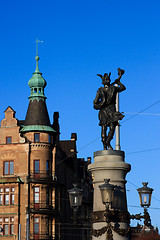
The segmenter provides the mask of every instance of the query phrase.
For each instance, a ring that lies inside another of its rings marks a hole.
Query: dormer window
[[[6,137],[6,144],[11,144],[12,142],[12,137],[8,136],[10,137]]]
[[[40,134],[38,133],[34,133],[34,142],[40,142]]]

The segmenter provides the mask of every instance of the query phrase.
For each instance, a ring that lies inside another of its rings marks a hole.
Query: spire
[[[36,99],[38,100],[43,99],[43,100],[47,98],[45,97],[44,92],[44,88],[45,88],[47,84],[45,80],[42,76],[42,73],[40,72],[38,63],[40,58],[39,58],[38,54],[35,58],[36,62],[36,68],[34,73],[33,74],[33,75],[29,81],[28,84],[31,89],[31,93],[29,97],[30,101]]]
[[[41,43],[44,42],[37,39],[36,40],[36,58],[35,56],[36,62],[36,68],[35,72],[40,73],[38,65],[39,58],[40,59],[38,55],[38,43]]]
[[[31,89],[31,93],[29,97],[29,104],[26,116],[25,121],[24,127],[21,129],[21,133],[22,132],[38,131],[47,132],[55,132],[50,123],[50,121],[46,104],[46,98],[44,94],[44,89],[46,85],[46,81],[45,80],[42,76],[42,74],[39,69],[38,62],[39,62],[38,49],[37,50],[37,54],[35,58],[36,62],[36,69],[28,83],[28,84]]]
[[[38,62],[40,58],[38,55],[38,53],[35,58],[36,62],[36,68],[35,72],[38,73],[40,73],[39,69]]]

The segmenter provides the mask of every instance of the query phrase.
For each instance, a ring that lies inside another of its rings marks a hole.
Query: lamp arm
[[[142,219],[140,218],[145,218],[140,214],[142,213],[138,214],[133,215],[135,214],[130,215],[130,219],[135,220],[133,219],[140,220]]]

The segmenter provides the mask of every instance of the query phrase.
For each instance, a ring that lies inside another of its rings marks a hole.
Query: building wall
[[[22,234],[25,235],[26,215],[26,208],[28,205],[28,184],[27,186],[26,181],[28,174],[28,164],[29,148],[29,144],[25,143],[25,139],[20,136],[18,122],[14,117],[14,111],[9,107],[5,112],[5,119],[1,120],[0,135],[0,191],[0,195],[2,195],[2,201],[0,205],[0,220],[2,224],[0,224],[4,230],[3,234],[5,235],[5,225],[8,225],[8,233],[9,235],[13,234],[14,236],[7,237],[7,239],[18,239],[18,224],[21,224]],[[11,136],[11,143],[6,144],[6,138]],[[11,231],[11,225],[14,225],[14,230]],[[9,195],[8,197],[5,195]]]
[[[85,221],[81,221],[81,225],[74,225],[73,220],[73,211],[70,207],[68,192],[69,189],[73,188],[73,183],[79,182],[79,187],[84,189],[84,201],[79,213],[84,218],[89,215],[88,212],[92,207],[92,203],[89,191],[90,185],[87,179],[85,161],[77,158],[76,145],[76,134],[72,134],[71,140],[63,141],[59,142],[57,135],[55,140],[49,133],[41,132],[33,132],[21,133],[21,129],[20,122],[16,119],[14,110],[9,106],[5,112],[5,118],[1,121],[0,134],[0,226],[5,230],[5,225],[8,225],[8,235],[3,231],[0,237],[8,240],[13,239],[18,239],[18,227],[21,226],[21,239],[26,239],[27,233],[29,233],[29,239],[48,239],[71,240],[76,238],[82,240],[89,240],[89,234],[84,232],[89,231],[89,226]],[[5,202],[5,195],[8,195],[8,203]],[[36,139],[35,134],[39,134]],[[6,169],[9,169],[6,175]],[[14,194],[14,203],[12,200]],[[38,228],[38,234],[35,233]]]
[[[22,136],[20,133],[20,126],[18,125],[18,121],[15,117],[15,113],[12,108],[8,107],[5,112],[5,118],[1,121],[0,134],[0,198],[2,198],[2,202],[0,205],[0,225],[5,231],[8,224],[8,230],[7,235],[4,230],[1,234],[6,240],[6,234],[8,239],[18,239],[18,227],[21,223],[21,235],[22,239],[26,239],[27,223],[27,218],[29,215],[29,225],[30,239],[35,238],[33,236],[35,224],[39,225],[39,231],[40,235],[47,235],[51,236],[52,232],[54,233],[54,226],[52,228],[52,221],[54,225],[54,220],[51,216],[52,212],[54,217],[55,202],[54,183],[51,173],[55,173],[54,164],[53,165],[55,151],[52,152],[53,148],[51,143],[52,139],[48,133],[39,132],[40,138],[38,142],[34,142],[34,132],[27,133]],[[39,171],[35,173],[35,161],[39,159]],[[11,202],[12,195],[14,195],[14,202]],[[35,193],[35,189],[39,189],[39,193]],[[9,199],[6,199],[5,195],[9,195]],[[9,137],[9,143],[7,143],[7,137]],[[38,199],[38,203],[35,203],[35,199]],[[13,223],[14,225],[14,232],[13,229]],[[6,173],[8,167],[8,172]],[[13,236],[9,235],[13,234]]]

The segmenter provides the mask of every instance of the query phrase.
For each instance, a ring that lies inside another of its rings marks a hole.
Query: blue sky
[[[47,86],[45,90],[49,114],[52,122],[53,111],[59,111],[60,115],[61,139],[69,139],[72,132],[77,132],[78,138],[77,144],[79,152],[77,156],[86,158],[93,155],[93,152],[102,149],[100,138],[100,128],[98,124],[98,111],[93,109],[93,101],[97,90],[101,85],[101,79],[95,74],[99,73],[112,72],[111,79],[117,78],[117,68],[126,69],[122,81],[128,90],[120,94],[120,110],[126,113],[125,118],[121,123],[121,148],[126,154],[126,162],[131,163],[132,169],[127,176],[127,196],[130,213],[140,213],[142,209],[130,206],[139,206],[138,194],[135,186],[141,187],[141,181],[148,181],[150,187],[154,188],[152,205],[149,211],[151,216],[153,225],[160,227],[159,218],[160,210],[153,208],[160,208],[160,177],[159,170],[160,148],[160,115],[151,114],[160,114],[160,93],[159,89],[160,71],[160,16],[159,12],[160,6],[159,0],[150,1],[114,0],[60,1],[51,0],[17,1],[6,0],[0,2],[0,30],[1,34],[0,43],[0,67],[1,89],[0,120],[4,117],[4,111],[9,105],[15,110],[17,119],[24,119],[27,109],[30,90],[27,84],[35,69],[36,38],[44,41],[39,47],[39,53],[40,57],[39,68],[47,82]],[[136,113],[146,108],[145,113],[150,113],[151,115],[137,115],[129,120],[132,115],[127,113]]]

